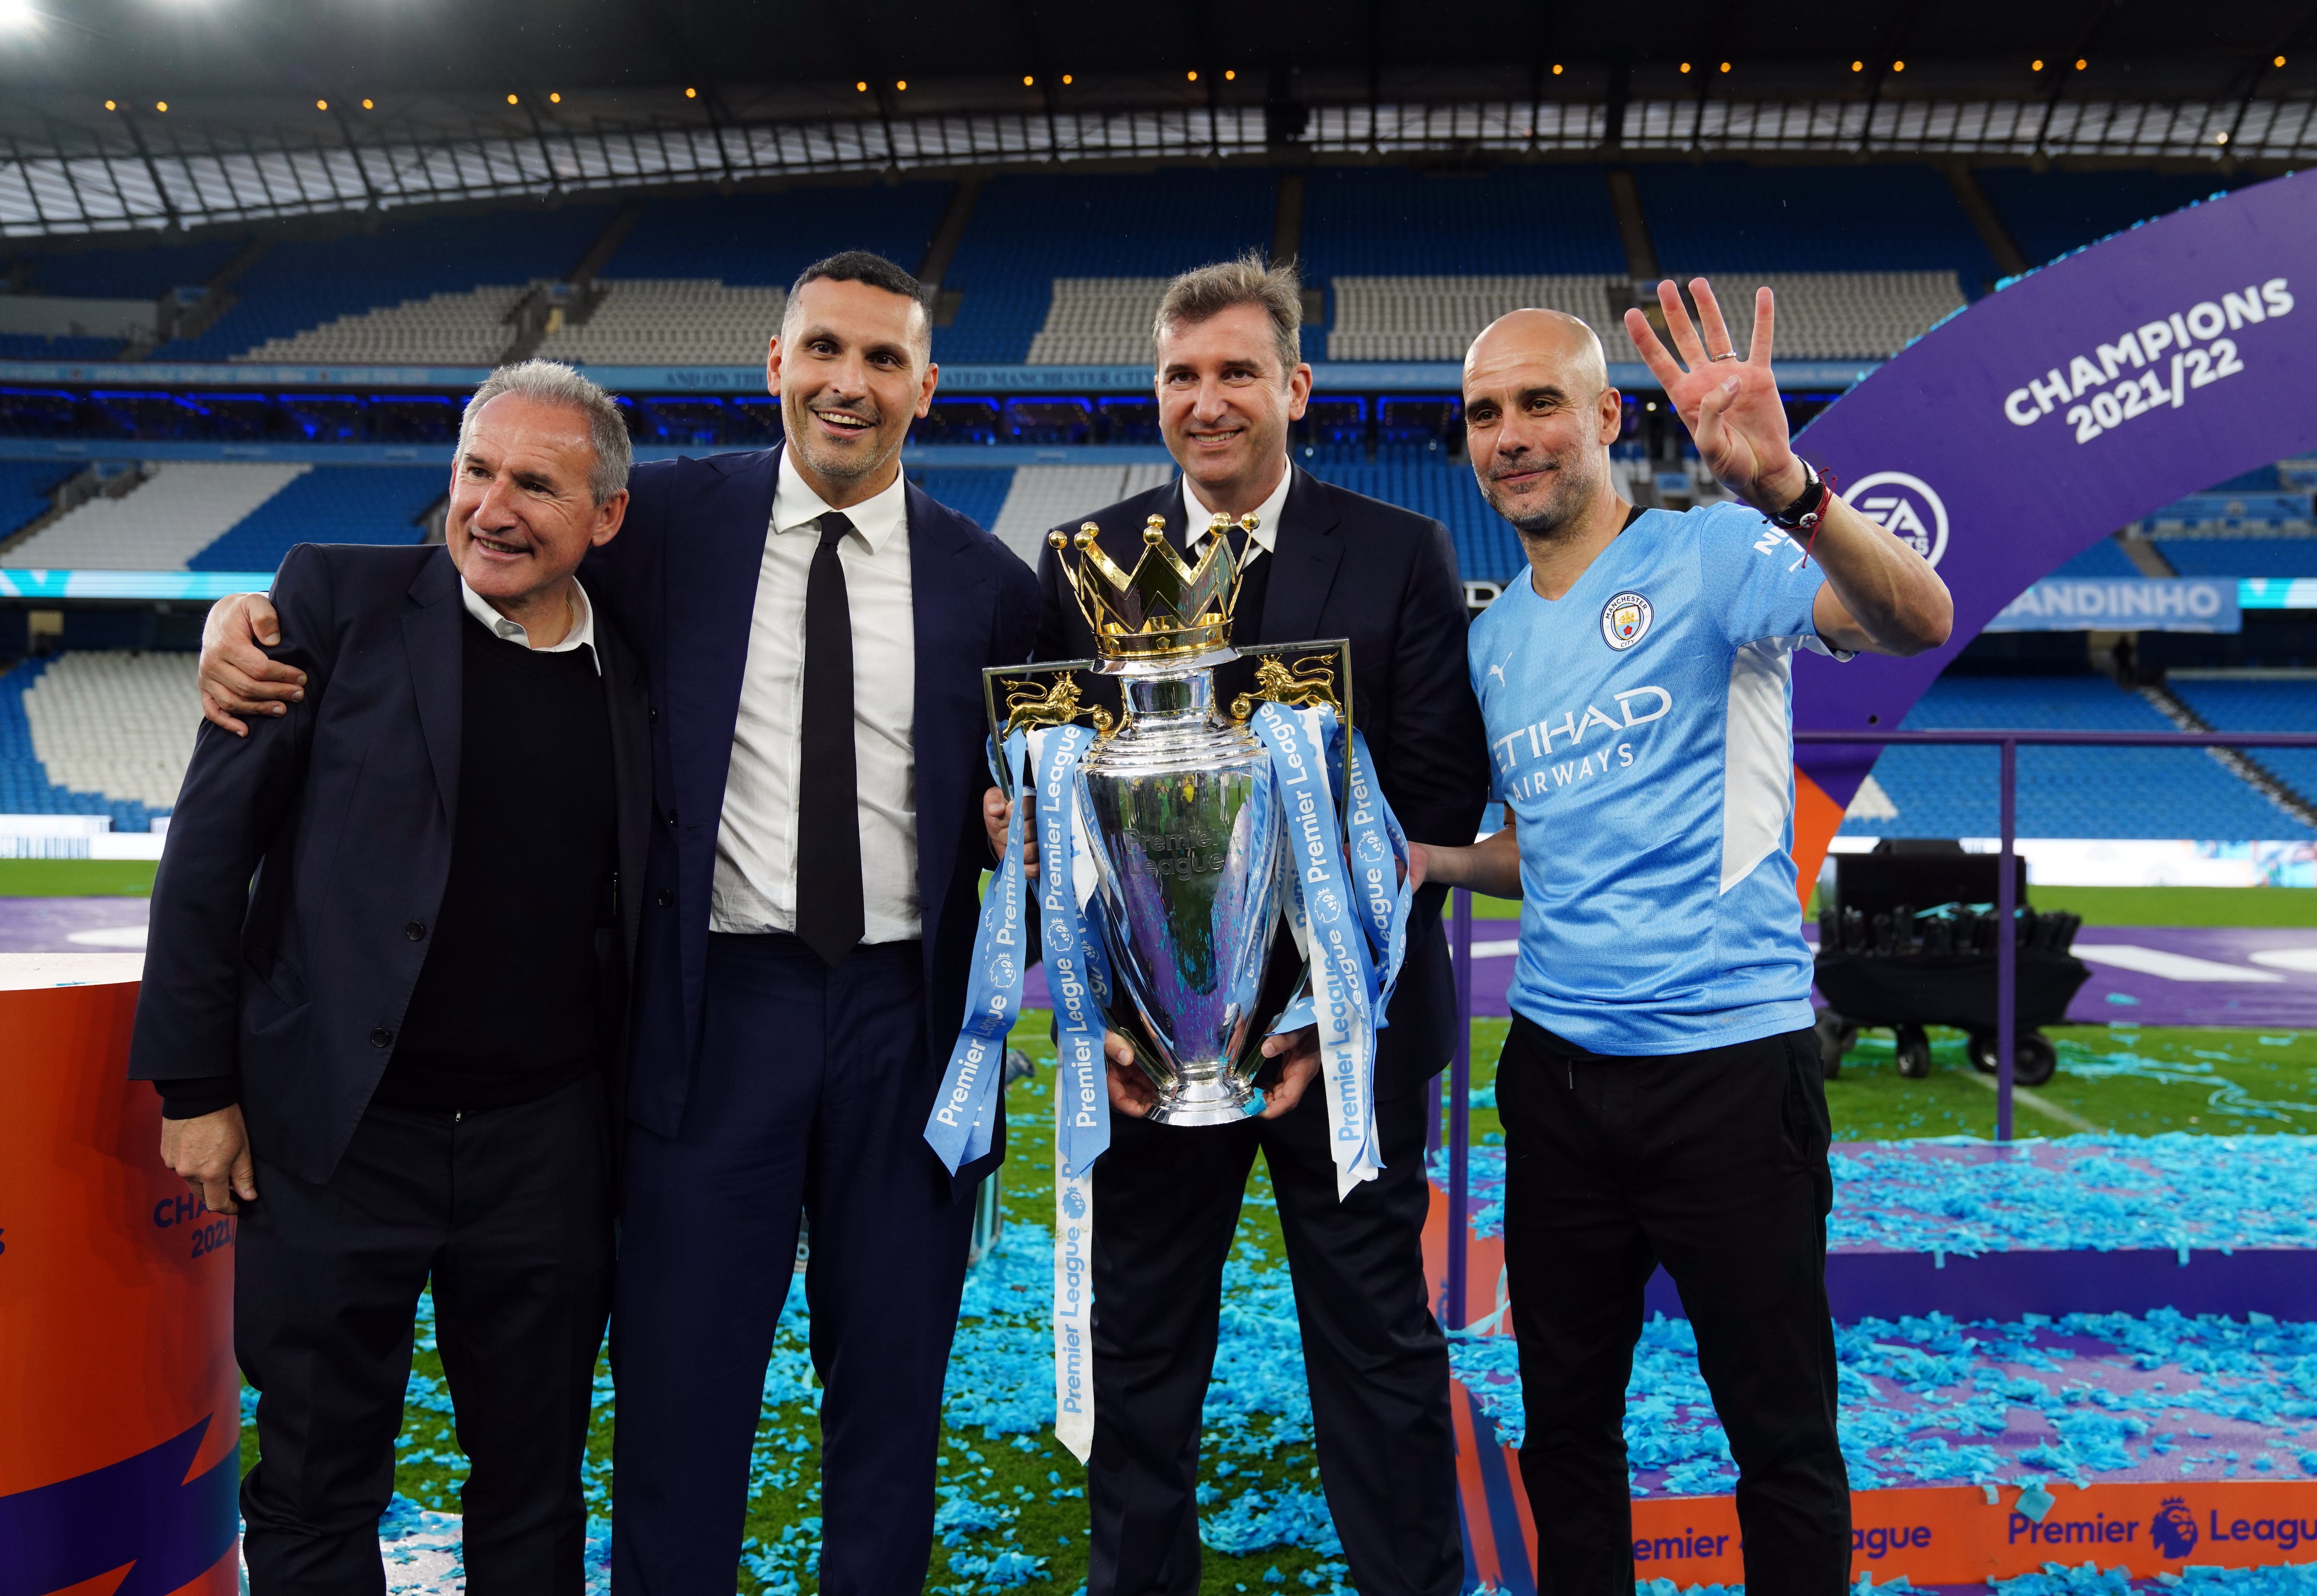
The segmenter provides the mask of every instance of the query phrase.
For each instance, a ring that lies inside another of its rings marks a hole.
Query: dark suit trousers
[[[926,1047],[921,946],[915,942],[861,946],[833,970],[790,935],[716,935],[707,951],[704,1039],[678,1137],[631,1127],[613,1343],[618,1388],[613,1587],[620,1596],[731,1596],[741,1549],[751,1454],[777,1320],[792,1279],[799,1209],[810,1217],[811,1250],[807,1282],[812,1360],[823,1385],[820,1591],[827,1596],[889,1596],[922,1588],[929,1564],[942,1391],[966,1267],[973,1204],[952,1199],[949,1178],[922,1135],[935,1086]]]
[[[580,1479],[593,1377],[608,1303],[612,1254],[605,1087],[594,1076],[532,1102],[455,1115],[370,1106],[328,1182],[309,1183],[255,1155],[259,1200],[246,1208],[237,1237],[236,1351],[246,1378],[261,1393],[255,1412],[261,1458],[240,1488],[252,1596],[380,1596],[385,1589],[376,1525],[389,1502],[418,1297],[432,1275],[437,1343],[456,1408],[456,1435],[472,1467],[461,1495],[467,1589],[476,1596],[577,1596],[582,1588],[586,1521]]]
[[[1419,1247],[1429,1190],[1423,1166],[1426,1117],[1435,1102],[1430,1083],[1376,1104],[1384,1171],[1338,1202],[1322,1086],[1316,1083],[1288,1115],[1225,1127],[1169,1128],[1114,1115],[1112,1146],[1095,1165],[1096,1231],[1094,1337],[1096,1419],[1087,1489],[1092,1517],[1088,1596],[1194,1596],[1200,1587],[1196,1487],[1202,1406],[1216,1354],[1221,1275],[1254,1155],[1261,1150],[1272,1178],[1293,1275],[1323,1486],[1357,1589],[1366,1596],[1447,1596],[1463,1589],[1464,1571],[1456,1502],[1445,1342],[1429,1306]]]
[[[1830,1206],[1828,1113],[1814,1035],[1809,1030],[1691,1054],[1653,1057],[1573,1057],[1537,1026],[1516,1016],[1499,1067],[1497,1088],[1507,1143],[1505,1237],[1511,1313],[1519,1354],[1527,1433],[1519,1458],[1540,1539],[1540,1592],[1551,1596],[1630,1596],[1635,1577],[1624,1422],[1633,1350],[1642,1324],[1644,1283],[1660,1262],[1677,1287],[1698,1342],[1699,1363],[1740,1470],[1736,1493],[1749,1596],[1840,1596],[1850,1574],[1849,1493],[1836,1431],[1837,1356],[1824,1284],[1825,1219]]]

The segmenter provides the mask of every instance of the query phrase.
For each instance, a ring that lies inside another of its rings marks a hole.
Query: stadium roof
[[[1647,7],[1238,4],[1100,6],[1042,0],[869,8],[672,0],[0,0],[0,234],[20,236],[179,227],[464,200],[833,174],[1118,160],[1639,157],[1724,154],[2294,164],[2317,153],[2317,3],[2281,0],[2195,6],[2167,0],[1669,1]]]

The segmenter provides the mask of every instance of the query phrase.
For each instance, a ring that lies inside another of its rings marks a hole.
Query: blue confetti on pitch
[[[1940,1252],[1964,1256],[2008,1251],[2317,1249],[2317,1138],[2285,1134],[2220,1137],[2167,1133],[2148,1137],[2107,1134],[2017,1141],[2003,1147],[1966,1137],[1838,1145],[1829,1160],[1836,1191],[1828,1239],[1835,1250]],[[1468,1200],[1474,1235],[1502,1235],[1504,1153],[1485,1146],[1470,1151]],[[1432,1180],[1445,1187],[1448,1165],[1444,1153],[1432,1155]]]

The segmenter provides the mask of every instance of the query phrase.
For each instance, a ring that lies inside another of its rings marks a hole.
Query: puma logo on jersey
[[[1510,663],[1516,650],[1507,655],[1504,661],[1490,667],[1486,674],[1494,676],[1501,685],[1509,686],[1505,673],[1506,668]]]

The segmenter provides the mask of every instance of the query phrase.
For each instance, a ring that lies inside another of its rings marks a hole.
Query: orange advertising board
[[[0,1088],[9,1110],[0,1117],[0,1596],[231,1596],[237,1588],[239,1384],[231,1345],[233,1221],[209,1212],[158,1160],[159,1102],[149,1086],[126,1080],[127,1050],[137,999],[137,955],[0,956]]]

